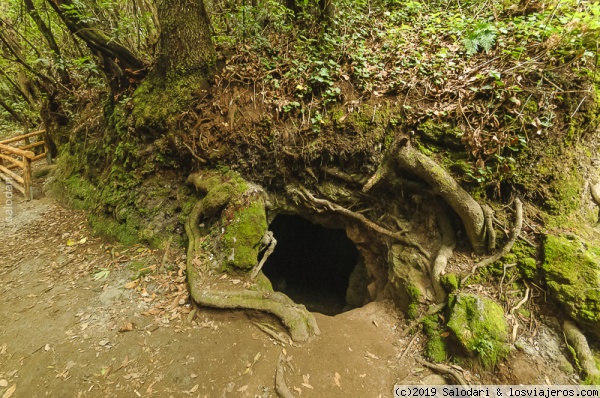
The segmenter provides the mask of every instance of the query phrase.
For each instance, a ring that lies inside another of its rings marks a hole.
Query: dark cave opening
[[[278,214],[269,226],[277,241],[275,249],[264,264],[263,272],[272,282],[274,290],[284,293],[296,302],[305,305],[309,311],[317,312],[327,315],[335,315],[351,308],[346,300],[351,274],[362,265],[360,254],[356,246],[347,236],[343,229],[334,229],[315,224],[297,215]]]

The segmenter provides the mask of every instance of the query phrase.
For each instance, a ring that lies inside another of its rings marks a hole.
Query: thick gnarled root
[[[203,289],[200,273],[202,266],[197,264],[197,259],[210,250],[201,248],[202,234],[198,226],[201,220],[216,218],[228,206],[237,206],[235,211],[239,212],[257,209],[264,217],[264,203],[260,202],[257,206],[249,207],[255,204],[254,200],[262,200],[253,187],[239,190],[246,185],[238,175],[231,174],[223,175],[217,172],[206,171],[202,173],[193,173],[187,181],[201,191],[206,193],[204,197],[196,203],[188,217],[185,227],[189,241],[187,255],[187,277],[192,299],[201,306],[224,309],[241,309],[256,310],[272,314],[279,318],[288,329],[293,341],[308,341],[312,336],[320,334],[315,318],[304,306],[298,305],[285,295],[268,291]],[[250,249],[242,261],[237,258],[235,259],[245,266],[252,261],[252,252],[258,252],[252,242],[246,242],[243,238],[247,238],[248,232],[237,230],[231,242],[240,242],[241,247]],[[249,271],[249,279],[252,280],[256,277],[269,254],[273,251],[276,241],[271,233],[266,232],[262,243],[269,248],[262,260]],[[215,224],[222,230],[228,228],[229,223]],[[223,250],[218,244],[212,250]],[[260,215],[254,218],[261,222]],[[257,232],[255,227],[250,233]],[[266,220],[263,227],[266,231]],[[236,263],[241,269],[247,270]]]
[[[592,384],[596,384],[600,383],[600,372],[596,366],[593,354],[590,349],[585,336],[575,324],[569,320],[565,320],[563,324],[563,331],[568,342],[575,352],[576,357],[581,369],[586,377],[588,382]]]
[[[291,337],[294,341],[303,342],[309,340],[312,336],[320,334],[319,328],[313,315],[302,305],[298,305],[286,296],[280,293],[276,293],[246,290],[240,290],[230,291],[203,289],[197,286],[191,285],[191,295],[194,301],[202,306],[224,309],[245,309],[256,310],[272,314],[279,318],[288,329],[290,333]]]
[[[483,253],[487,247],[486,242],[486,233],[484,213],[481,206],[477,203],[469,193],[465,191],[451,175],[440,165],[418,150],[412,147],[408,141],[401,143],[395,157],[395,161],[400,168],[410,171],[419,177],[429,185],[433,190],[437,194],[441,197],[448,203],[461,219],[465,227],[469,239],[474,249],[478,253]]]

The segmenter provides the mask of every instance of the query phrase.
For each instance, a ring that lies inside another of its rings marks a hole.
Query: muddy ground
[[[274,318],[256,313],[195,309],[189,301],[183,271],[185,260],[183,249],[171,247],[168,253],[142,246],[125,247],[94,236],[87,223],[85,212],[63,208],[46,196],[28,203],[15,196],[9,207],[3,195],[0,231],[0,392],[1,397],[277,397],[274,389],[276,368],[281,352],[287,357],[286,382],[296,397],[392,397],[393,384],[430,383],[444,381],[418,362],[425,339],[422,335],[399,337],[407,323],[390,302],[375,303],[332,317],[316,314],[322,336],[301,345],[282,344],[260,330],[255,323],[268,323],[284,330]],[[578,381],[567,360],[568,353],[561,337],[553,331],[554,319],[541,317],[546,320],[530,334],[521,338],[508,360],[491,373],[464,366],[455,368],[470,382],[477,384],[570,384]],[[12,219],[5,219],[6,206],[13,212]],[[233,277],[231,283],[240,283]]]

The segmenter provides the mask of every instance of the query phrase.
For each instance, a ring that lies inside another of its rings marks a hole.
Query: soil
[[[303,345],[280,343],[260,330],[255,323],[268,323],[285,332],[275,319],[266,315],[239,311],[219,311],[193,307],[189,300],[184,274],[185,260],[183,249],[171,247],[167,253],[139,245],[126,247],[95,237],[87,225],[86,212],[63,208],[47,197],[27,202],[15,197],[10,207],[14,213],[11,220],[0,219],[0,396],[5,397],[277,397],[274,387],[276,367],[281,353],[287,358],[285,381],[296,397],[391,397],[394,384],[430,384],[442,380],[416,361],[421,356],[425,339],[423,335],[399,337],[408,322],[390,302],[378,302],[332,317],[315,313],[322,335]],[[467,381],[476,384],[570,384],[578,382],[577,376],[569,373],[568,353],[562,339],[554,331],[554,319],[541,317],[542,321],[528,334],[520,338],[509,359],[492,373],[455,365]]]

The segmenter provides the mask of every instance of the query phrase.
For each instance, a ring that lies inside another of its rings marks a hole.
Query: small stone
[[[447,383],[445,379],[441,376],[436,374],[430,374],[422,379],[421,382],[422,385],[447,385]]]

